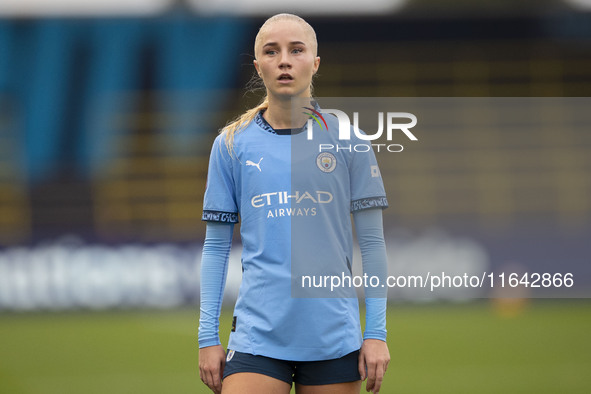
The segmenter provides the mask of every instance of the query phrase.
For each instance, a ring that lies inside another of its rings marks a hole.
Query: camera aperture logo
[[[401,131],[410,141],[418,141],[418,138],[409,130],[417,125],[417,118],[414,114],[406,112],[387,112],[384,117],[384,112],[378,112],[378,130],[373,134],[366,134],[360,131],[359,126],[359,112],[353,112],[353,123],[351,123],[349,116],[343,111],[335,109],[323,109],[322,113],[329,113],[337,117],[339,126],[338,139],[344,144],[319,144],[319,152],[328,151],[335,151],[337,152],[342,150],[360,152],[368,152],[373,146],[378,152],[385,151],[392,153],[402,152],[404,148],[403,145],[394,143],[375,143],[346,144],[345,141],[351,141],[351,124],[353,127],[353,132],[358,139],[364,141],[374,141],[383,136],[385,128],[387,142],[391,142],[395,131]],[[322,119],[327,131],[329,129],[326,121],[320,112],[308,107],[302,107],[313,112],[311,113],[303,112],[311,117],[307,123],[307,140],[313,140],[313,121],[315,121],[323,131],[324,129],[318,118]],[[386,118],[386,129],[384,126],[384,118]]]

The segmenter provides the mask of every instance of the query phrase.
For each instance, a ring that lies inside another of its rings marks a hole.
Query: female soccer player
[[[343,281],[351,275],[352,247],[352,211],[362,255],[364,274],[382,276],[386,271],[386,258],[381,209],[388,205],[373,151],[362,153],[345,150],[319,153],[317,147],[312,156],[292,149],[296,142],[309,147],[303,127],[296,129],[292,123],[306,124],[308,116],[296,114],[291,110],[293,99],[306,99],[309,107],[302,112],[322,114],[320,107],[311,99],[312,79],[320,65],[315,32],[302,18],[289,14],[278,14],[263,23],[256,37],[254,66],[266,89],[266,96],[262,102],[225,127],[215,141],[211,153],[204,204],[203,218],[207,223],[202,259],[199,341],[199,364],[201,380],[215,393],[288,394],[293,383],[297,393],[359,393],[362,381],[367,378],[366,389],[378,394],[390,358],[386,340],[386,301],[384,288],[366,289],[366,326],[362,338],[357,298],[314,293],[321,296],[297,296],[293,289],[306,286],[294,272],[305,273],[306,266],[314,273],[341,273]],[[241,217],[242,260],[243,275],[227,352],[221,346],[218,332],[221,304],[234,225]],[[331,133],[314,125],[315,141],[337,144],[338,121],[333,116],[325,115],[323,119]]]

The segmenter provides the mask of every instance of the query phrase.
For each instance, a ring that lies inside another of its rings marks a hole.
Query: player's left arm
[[[367,378],[366,390],[377,394],[381,387],[382,381],[390,360],[389,350],[386,341],[386,323],[387,289],[386,285],[387,267],[387,258],[383,230],[382,208],[371,208],[352,212],[358,240],[362,255],[363,273],[369,277],[376,276],[379,280],[378,287],[365,287],[366,323],[363,344],[360,351],[359,362],[359,371],[363,381]]]

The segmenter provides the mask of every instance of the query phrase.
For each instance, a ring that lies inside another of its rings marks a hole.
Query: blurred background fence
[[[31,1],[2,3],[0,25],[0,301],[0,308],[10,306],[52,272],[73,272],[70,268],[59,271],[56,255],[65,251],[71,261],[95,261],[108,252],[124,265],[130,276],[138,274],[132,262],[164,244],[175,250],[161,255],[196,272],[205,225],[200,221],[209,149],[220,127],[260,99],[256,93],[246,94],[244,88],[252,74],[253,40],[259,26],[274,8],[262,1],[254,2],[248,8],[220,11],[218,2],[146,1],[144,9],[87,1],[68,8],[56,0],[54,9],[37,8]],[[583,0],[510,1],[480,2],[412,0],[399,2],[369,2],[364,10],[331,12],[306,5],[285,5],[282,10],[300,12],[316,28],[322,64],[316,86],[316,96],[447,97],[587,97],[591,91],[591,20],[588,3]],[[588,264],[591,209],[591,135],[580,130],[570,133],[544,131],[526,135],[514,147],[495,131],[466,129],[450,137],[467,136],[453,153],[442,145],[425,143],[420,151],[408,153],[387,184],[394,203],[385,213],[386,229],[422,232],[435,228],[456,237],[472,236],[495,266],[545,256],[557,263]],[[198,277],[193,275],[187,290],[175,296],[178,302],[197,302]],[[502,197],[489,204],[475,202],[457,182],[470,185],[472,196],[489,194]],[[101,277],[107,270],[98,267],[94,276],[79,272],[79,276],[102,283],[118,276]],[[182,268],[178,268],[167,286],[181,288]],[[485,159],[475,154],[484,143],[488,148]]]

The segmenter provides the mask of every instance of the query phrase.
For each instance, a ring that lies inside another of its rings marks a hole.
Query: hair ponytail
[[[228,124],[221,130],[221,134],[224,135],[224,141],[230,155],[232,155],[234,142],[234,138],[235,134],[243,129],[249,125],[254,119],[258,113],[262,110],[266,110],[269,105],[268,96],[267,98],[266,94],[262,101],[256,106],[248,110],[244,113],[236,118]]]

